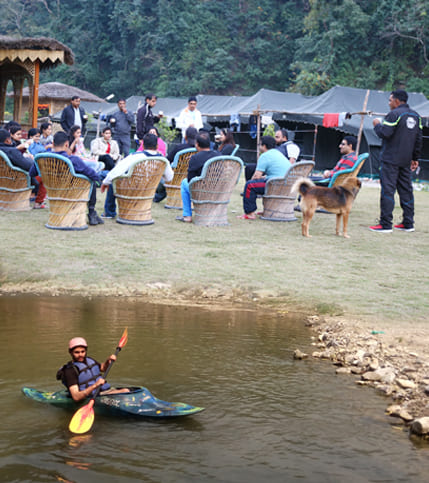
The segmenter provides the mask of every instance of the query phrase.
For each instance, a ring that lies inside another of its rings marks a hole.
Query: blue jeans
[[[109,185],[108,190],[106,196],[104,207],[104,214],[107,216],[115,217],[116,215],[116,198],[115,198],[112,185]]]
[[[192,214],[191,195],[190,196],[189,183],[186,177],[182,182],[181,185],[181,193],[183,209],[183,216],[185,217],[190,216],[191,218]]]

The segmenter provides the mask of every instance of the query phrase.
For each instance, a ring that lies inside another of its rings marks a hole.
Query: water
[[[404,430],[395,427],[383,413],[388,401],[369,389],[355,386],[350,376],[334,376],[334,368],[328,363],[314,360],[294,361],[292,355],[295,348],[310,351],[310,333],[301,320],[291,317],[241,311],[214,311],[152,305],[126,299],[85,299],[74,297],[0,297],[1,332],[4,345],[0,355],[1,376],[0,481],[15,482],[69,481],[74,482],[200,482],[211,481],[234,482],[426,482],[429,469],[429,445],[409,440]],[[72,436],[67,429],[72,413],[27,399],[19,391],[24,385],[52,391],[60,388],[54,377],[58,367],[68,360],[67,341],[78,334],[89,340],[89,354],[101,361],[113,352],[126,325],[129,331],[129,341],[110,372],[110,382],[146,386],[160,399],[185,402],[207,408],[204,412],[188,418],[158,421],[96,416],[92,432],[83,436]]]

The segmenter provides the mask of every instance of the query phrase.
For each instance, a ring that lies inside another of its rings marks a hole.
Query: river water
[[[20,297],[0,297],[0,311],[3,346],[0,356],[1,368],[0,482],[137,482],[364,482],[426,482],[429,471],[429,445],[409,439],[404,430],[396,428],[383,413],[388,401],[367,388],[357,387],[350,376],[335,376],[331,364],[315,360],[293,361],[294,349],[311,351],[309,331],[300,318],[286,314],[268,316],[260,312],[206,310],[148,304],[138,300],[98,298],[92,300],[75,297]],[[207,408],[197,415],[173,420],[142,420],[97,416],[90,434],[75,437],[67,430],[72,413],[29,400],[20,391],[24,385],[46,390],[61,389],[55,378],[56,370],[68,360],[67,341],[74,336],[84,336],[89,342],[89,354],[101,361],[113,352],[126,326],[129,332],[129,340],[108,377],[112,384],[144,385],[162,400],[185,402]]]

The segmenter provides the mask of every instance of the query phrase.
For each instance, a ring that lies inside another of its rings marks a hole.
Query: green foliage
[[[429,94],[428,70],[429,62],[429,9],[426,0],[208,0],[196,0],[191,4],[182,0],[107,0],[91,2],[80,0],[1,0],[0,32],[8,35],[53,37],[69,46],[75,54],[75,64],[42,72],[41,81],[57,80],[89,90],[102,97],[111,92],[122,97],[154,92],[162,96],[185,96],[198,93],[248,95],[263,87],[278,90],[293,90],[309,95],[318,94],[336,84],[356,87],[389,89],[400,85]]]
[[[156,127],[158,129],[160,137],[168,144],[172,142],[173,142],[177,135],[177,130],[173,129],[168,126],[167,121],[165,117],[162,117],[159,121]]]

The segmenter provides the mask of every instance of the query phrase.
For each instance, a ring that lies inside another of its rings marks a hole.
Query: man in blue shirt
[[[261,154],[258,160],[255,172],[250,180],[246,182],[243,194],[243,202],[244,214],[238,218],[255,220],[257,207],[256,200],[258,195],[263,195],[265,190],[266,181],[271,178],[278,177],[284,177],[288,168],[292,165],[289,161],[280,151],[276,149],[276,140],[271,136],[262,136],[260,143],[260,150]]]

